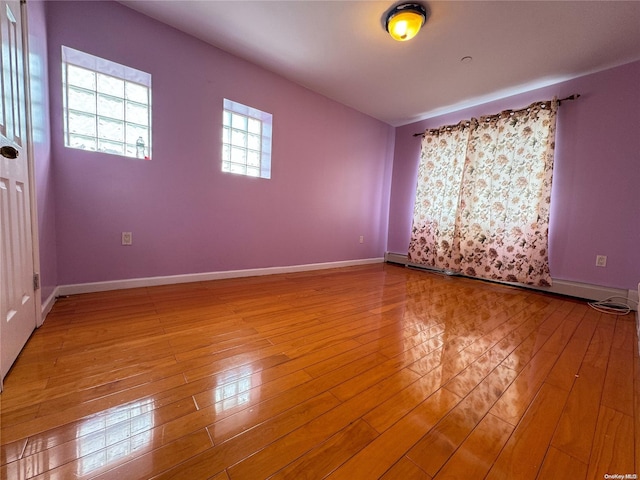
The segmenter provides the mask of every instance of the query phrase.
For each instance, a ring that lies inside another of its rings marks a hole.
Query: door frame
[[[26,141],[28,178],[29,183],[31,232],[34,282],[36,277],[38,280],[38,284],[34,291],[35,324],[38,329],[44,322],[42,315],[41,282],[40,266],[39,243],[35,170],[32,110],[30,81],[31,77],[30,72],[30,55],[28,25],[28,8],[26,0],[20,0],[22,32],[24,85],[25,99]]]

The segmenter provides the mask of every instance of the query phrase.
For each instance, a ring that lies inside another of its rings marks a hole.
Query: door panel
[[[33,277],[34,272],[29,184],[29,169],[24,137],[26,108],[20,2],[3,0],[0,4],[0,31],[2,42],[0,57],[1,71],[0,80],[2,92],[0,111],[0,147],[13,147],[4,152],[8,155],[0,155],[0,292],[0,381],[5,377],[36,325],[36,307]],[[13,152],[17,152],[17,157],[11,159]]]

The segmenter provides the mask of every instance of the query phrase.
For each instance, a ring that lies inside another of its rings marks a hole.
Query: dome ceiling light
[[[421,4],[415,3],[405,3],[394,6],[386,15],[385,26],[387,32],[397,41],[407,41],[414,37],[420,30],[426,21],[427,15],[427,11]]]

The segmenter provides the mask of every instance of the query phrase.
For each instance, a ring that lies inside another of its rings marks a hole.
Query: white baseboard
[[[322,263],[252,269],[178,275],[142,278],[64,285],[58,286],[55,291],[56,296],[68,295],[144,287],[225,279],[299,272],[380,263],[384,262],[384,258],[371,258],[364,259]]]
[[[569,281],[554,278],[552,287],[537,287],[506,282],[498,282],[511,285],[515,285],[540,291],[591,300],[601,301],[613,296],[617,296],[633,301],[629,303],[633,310],[637,310],[638,293],[631,290],[620,289]],[[422,269],[429,269],[423,265],[409,262],[407,255],[389,252],[385,254],[385,261]]]
[[[633,309],[634,310],[638,311],[639,294],[640,286],[639,284],[639,288],[634,290],[629,290],[628,289],[627,298],[630,302]]]
[[[638,352],[640,352],[640,305],[639,307],[638,302],[640,295],[640,282],[635,292],[631,290],[629,291],[630,297],[629,295],[630,300],[635,301],[637,306],[636,315],[636,327],[638,347]]]
[[[638,347],[638,352],[640,352],[640,310],[639,310],[637,311],[636,312],[636,328]]]
[[[46,300],[43,300],[41,304],[41,323],[38,327],[43,323],[46,317],[54,306],[56,299],[59,295],[59,287],[56,287]]]

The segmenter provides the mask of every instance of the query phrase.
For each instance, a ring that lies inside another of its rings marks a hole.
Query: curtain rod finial
[[[566,97],[557,101],[560,105],[563,101],[579,99],[578,98],[582,95],[578,94],[573,94],[571,95]]]

